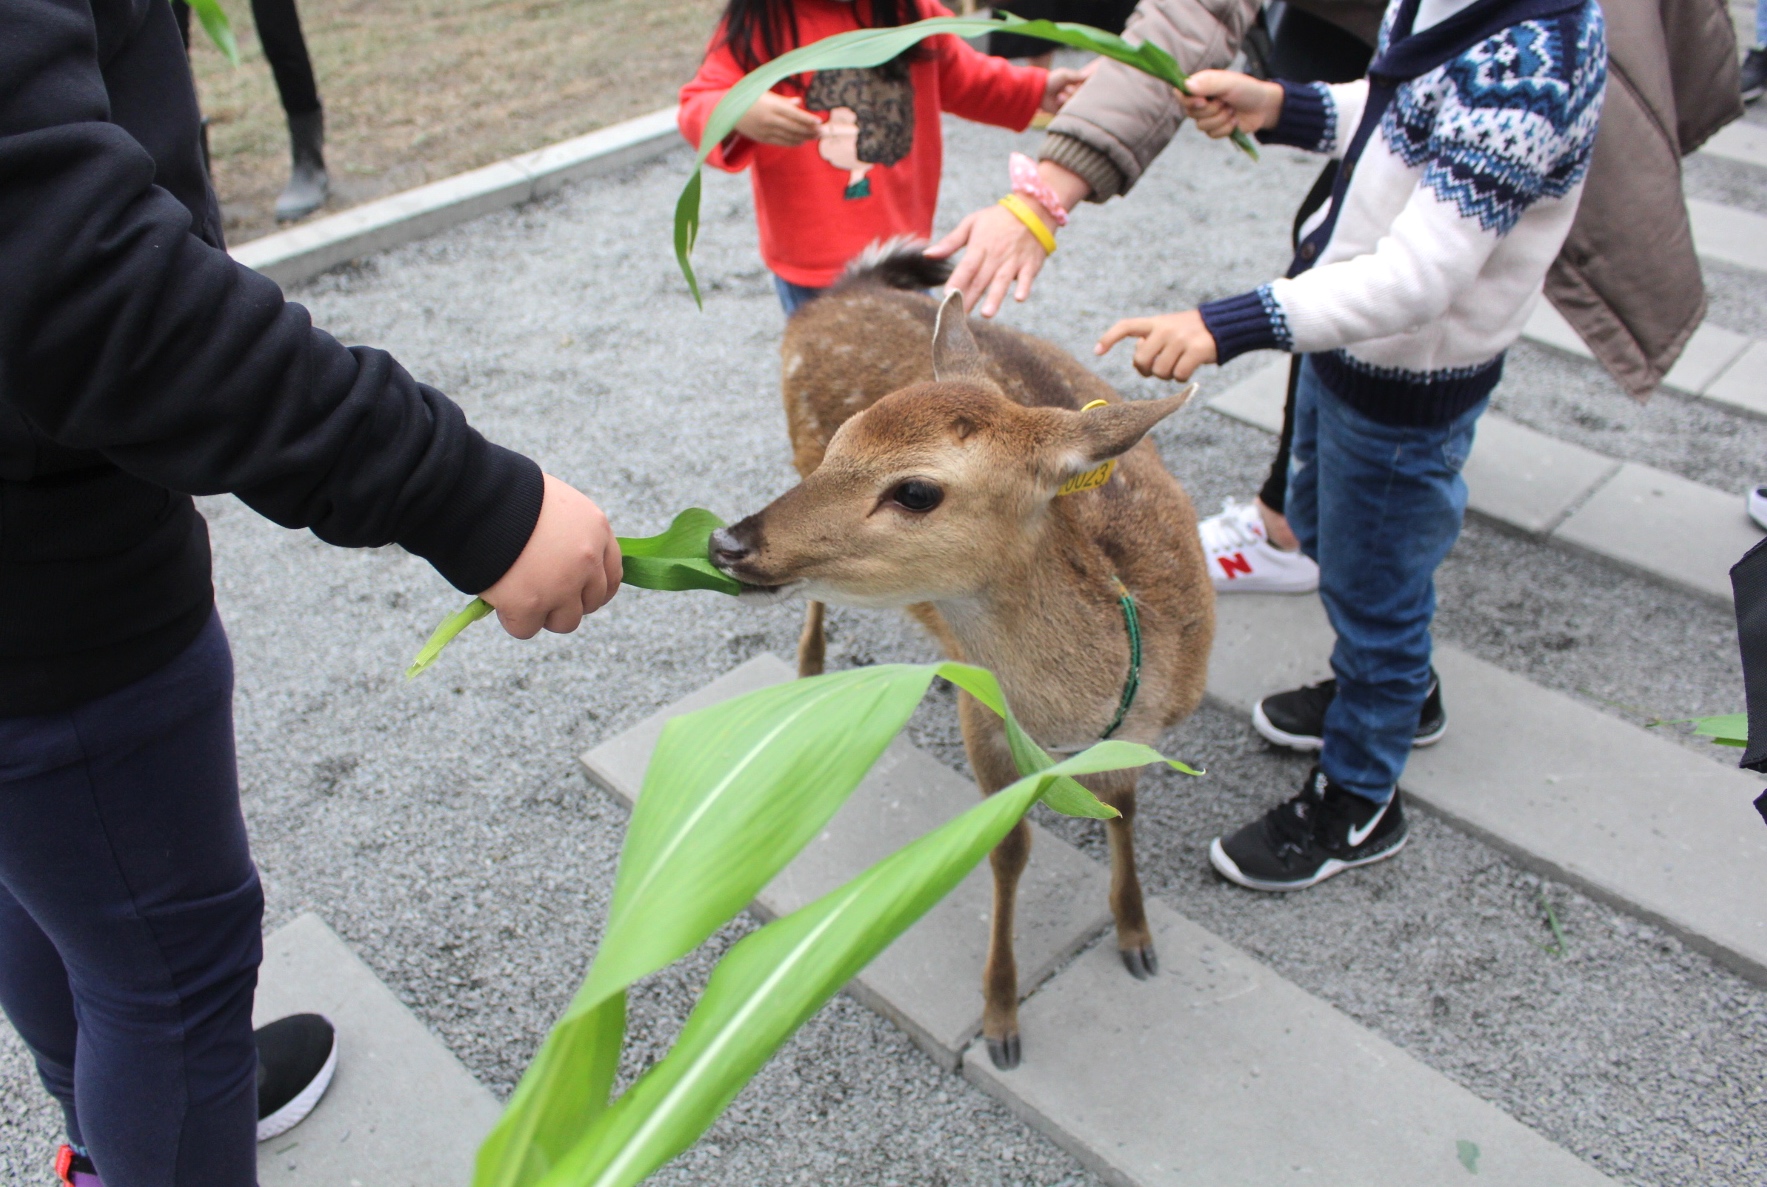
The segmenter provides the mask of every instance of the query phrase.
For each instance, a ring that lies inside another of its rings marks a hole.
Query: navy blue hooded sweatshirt
[[[0,717],[60,711],[120,687],[166,663],[196,636],[213,606],[207,531],[190,495],[229,492],[277,523],[346,547],[397,543],[430,561],[455,587],[474,594],[495,583],[519,555],[538,517],[543,480],[535,463],[482,439],[448,398],[417,382],[384,351],[343,346],[312,325],[305,309],[284,299],[277,284],[233,262],[223,249],[218,207],[202,167],[194,87],[169,0],[6,0],[0,7]]]

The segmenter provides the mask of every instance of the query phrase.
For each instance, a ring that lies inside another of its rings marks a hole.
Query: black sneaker
[[[1741,96],[1744,102],[1752,102],[1760,98],[1767,89],[1767,49],[1757,47],[1748,51],[1740,69]]]
[[[1253,724],[1258,733],[1271,742],[1297,751],[1312,752],[1320,750],[1326,712],[1336,693],[1335,679],[1328,680],[1262,698],[1254,707]],[[1439,678],[1432,668],[1430,685],[1413,742],[1414,747],[1429,746],[1440,740],[1446,732],[1446,717],[1442,699]]]
[[[266,1141],[288,1131],[312,1112],[330,1084],[337,1064],[337,1044],[334,1028],[328,1020],[318,1014],[298,1014],[282,1018],[254,1031],[257,1046],[258,1142]]]
[[[1221,875],[1242,886],[1262,891],[1289,891],[1308,888],[1344,870],[1384,860],[1402,849],[1408,834],[1398,789],[1384,806],[1336,786],[1315,766],[1297,795],[1226,838],[1217,837],[1210,845],[1210,861]]]

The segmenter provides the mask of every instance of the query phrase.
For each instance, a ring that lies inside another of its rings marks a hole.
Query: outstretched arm
[[[0,52],[0,286],[0,413],[14,412],[29,432],[65,447],[97,452],[125,471],[165,488],[191,494],[230,492],[284,527],[306,527],[330,543],[360,547],[396,542],[430,561],[457,588],[477,594],[509,576],[534,535],[549,489],[533,461],[484,440],[446,396],[417,382],[384,351],[346,347],[312,326],[306,310],[285,300],[278,286],[193,233],[191,210],[156,183],[156,157],[111,118],[109,94],[96,58],[97,34],[90,5],[80,0],[11,0]],[[134,84],[167,87],[167,98],[190,104],[189,151],[195,152],[194,100],[172,16],[158,5],[111,61],[133,55]],[[546,619],[567,605],[569,580],[518,580],[525,601],[546,607]],[[593,580],[586,561],[574,572],[578,608]]]
[[[1083,200],[1101,202],[1128,189],[1176,133],[1183,116],[1170,87],[1132,67],[1102,58],[1092,66],[1092,76],[1060,110],[1040,151],[1039,172],[1071,211]],[[1009,290],[1019,302],[1026,299],[1047,255],[1032,232],[1004,208],[989,207],[971,214],[927,253],[940,259],[967,250],[947,287],[963,292],[966,308],[990,317],[997,313]],[[1262,0],[1141,0],[1124,32],[1129,41],[1149,40],[1172,54],[1186,72],[1228,65],[1256,14]]]

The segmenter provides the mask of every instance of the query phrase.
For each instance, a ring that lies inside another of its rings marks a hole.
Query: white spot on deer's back
[[[786,378],[793,376],[803,365],[803,357],[801,353],[795,353],[785,360],[783,373]]]

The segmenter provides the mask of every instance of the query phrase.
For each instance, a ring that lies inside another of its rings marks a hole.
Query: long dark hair
[[[728,0],[723,17],[725,40],[738,64],[747,72],[797,46],[799,36],[794,0]],[[919,0],[853,0],[862,24],[876,28],[900,26],[921,19]],[[899,57],[890,66],[919,58],[920,47],[916,46]]]

